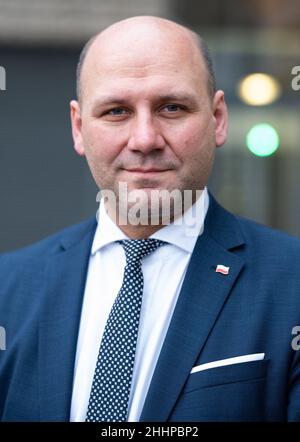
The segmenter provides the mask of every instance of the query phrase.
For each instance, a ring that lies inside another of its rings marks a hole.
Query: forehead
[[[124,69],[119,66],[115,68],[111,66],[108,68],[100,71],[95,69],[94,73],[88,78],[83,90],[84,100],[90,103],[101,102],[119,102],[117,103],[132,101],[132,102],[148,100],[153,101],[161,100],[165,97],[173,97],[182,101],[188,97],[192,98],[196,100],[207,94],[207,85],[205,81],[191,69],[180,69],[178,65],[158,63],[154,65],[139,67],[125,65]]]
[[[206,82],[207,78],[206,70],[199,50],[192,39],[179,33],[165,33],[159,32],[155,33],[144,32],[140,29],[129,35],[120,34],[106,35],[93,45],[88,53],[82,73],[82,88],[85,96],[95,92],[95,88],[100,89],[118,88],[125,90],[135,84],[136,89],[144,90],[155,87],[173,88],[180,83],[180,89],[201,87],[201,82]]]

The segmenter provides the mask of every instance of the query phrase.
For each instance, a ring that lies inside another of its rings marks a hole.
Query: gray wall
[[[0,229],[0,250],[2,251],[27,245],[71,223],[75,223],[88,216],[92,216],[96,209],[96,187],[90,177],[84,160],[74,152],[71,136],[69,118],[69,102],[75,95],[75,81],[74,74],[78,51],[57,49],[53,50],[45,48],[37,50],[25,48],[21,50],[0,50],[1,65],[5,66],[7,79],[6,91],[0,91],[0,202],[1,206]]]

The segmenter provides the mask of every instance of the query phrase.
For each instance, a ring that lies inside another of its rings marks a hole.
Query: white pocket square
[[[230,358],[220,360],[207,363],[203,364],[193,367],[190,373],[194,373],[205,370],[218,367],[236,364],[241,363],[254,361],[263,360],[265,356],[265,353],[259,353],[255,354],[252,354],[246,355]]]

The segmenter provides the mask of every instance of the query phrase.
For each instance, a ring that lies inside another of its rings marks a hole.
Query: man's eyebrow
[[[92,104],[92,107],[105,106],[105,105],[116,104],[124,104],[128,101],[123,98],[122,98],[115,96],[102,96],[104,97],[100,97],[96,98]]]
[[[113,105],[111,104],[124,105],[129,103],[131,98],[127,98],[116,96],[104,95],[96,98],[92,104],[92,107],[95,108],[102,106]],[[160,95],[156,97],[155,101],[160,102],[177,102],[175,101],[194,103],[196,102],[196,98],[192,94],[182,93],[176,93],[170,94]]]
[[[196,99],[193,95],[184,93],[185,94],[177,93],[179,94],[175,93],[173,94],[169,94],[163,95],[159,97],[159,101],[167,102],[170,101],[170,102],[174,101],[189,102],[195,102],[196,100]]]

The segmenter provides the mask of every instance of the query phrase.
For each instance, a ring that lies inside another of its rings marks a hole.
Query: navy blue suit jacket
[[[211,198],[203,235],[198,238],[172,319],[157,363],[141,416],[141,421],[271,421],[300,420],[300,352],[292,349],[292,329],[300,323],[300,240],[234,216],[223,209]],[[59,233],[23,250],[2,255],[0,259],[0,325],[6,329],[6,351],[0,351],[0,421],[69,421],[76,345],[89,256],[96,225],[95,220],[90,220]],[[190,374],[192,366],[253,353],[265,353],[265,359],[214,368]],[[229,275],[224,275],[215,271],[218,264],[230,267]]]

